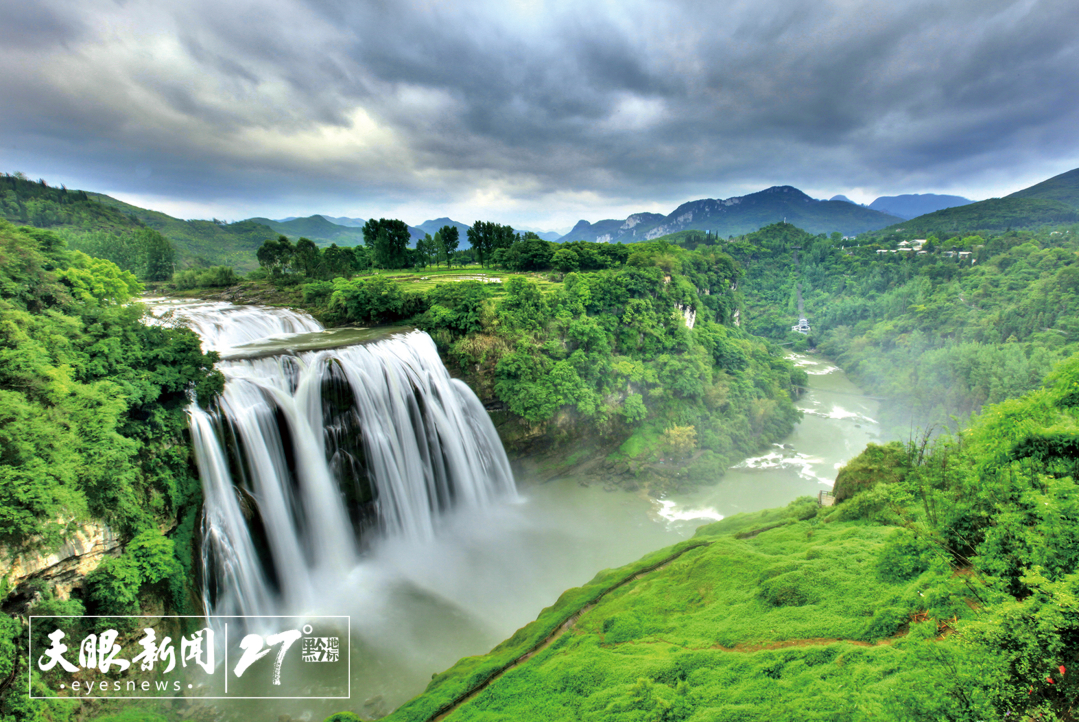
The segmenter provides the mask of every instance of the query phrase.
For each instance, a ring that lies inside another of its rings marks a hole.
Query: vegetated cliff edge
[[[1036,717],[1071,719],[1079,693],[1078,613],[1072,601],[1079,590],[1079,534],[1071,520],[1079,493],[1075,483],[1079,386],[1079,356],[1059,366],[1047,386],[1020,399],[989,407],[962,436],[941,438],[931,445],[871,447],[845,469],[837,489],[844,500],[833,507],[818,508],[814,499],[801,499],[782,509],[737,516],[700,528],[693,538],[618,569],[602,571],[588,585],[567,591],[537,618],[487,654],[463,659],[434,678],[426,691],[394,712],[389,720],[617,720],[854,719],[871,716],[893,719],[996,719]]]

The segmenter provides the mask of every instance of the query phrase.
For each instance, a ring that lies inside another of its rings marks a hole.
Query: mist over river
[[[792,357],[809,375],[809,388],[797,404],[805,417],[781,444],[734,467],[716,485],[658,500],[623,491],[606,492],[601,485],[583,486],[571,477],[538,484],[534,479],[516,478],[518,495],[504,495],[486,506],[456,506],[435,516],[433,535],[382,534],[362,549],[348,572],[332,577],[311,577],[318,587],[278,613],[351,616],[351,700],[213,700],[218,710],[231,719],[275,720],[285,713],[296,719],[318,720],[333,712],[350,709],[366,717],[387,713],[423,690],[433,675],[446,669],[461,657],[483,653],[532,620],[566,589],[585,583],[602,569],[630,563],[646,553],[691,536],[697,525],[734,514],[784,505],[795,498],[830,489],[838,468],[871,441],[879,441],[876,402],[863,396],[836,366],[813,354]],[[285,330],[229,337],[227,318],[239,312],[216,303],[210,309],[225,325],[202,323],[203,341],[233,359],[254,341],[258,356],[297,350],[297,338],[305,350],[322,333],[316,322],[283,315]],[[169,304],[179,318],[185,315],[184,304]]]

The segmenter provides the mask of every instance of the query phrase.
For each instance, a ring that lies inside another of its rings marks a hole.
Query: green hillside
[[[1079,208],[1079,169],[1074,169],[1007,196],[1007,198],[1034,198],[1062,202],[1074,208]]]
[[[905,221],[883,230],[882,233],[901,231],[923,235],[936,234],[940,235],[962,231],[1002,231],[1014,228],[1035,228],[1048,225],[1068,224],[1079,222],[1079,208],[1058,200],[1030,197],[1018,197],[1014,194],[1005,198],[982,201],[963,206],[946,209]]]
[[[0,174],[0,218],[17,225],[26,225],[42,228],[61,229],[70,228],[117,233],[139,228],[143,226],[142,222],[118,207],[101,202],[97,195],[82,191],[51,187],[43,180],[31,181],[19,175]]]
[[[102,194],[86,193],[92,198],[104,205],[114,207],[137,219],[143,224],[158,231],[172,242],[177,254],[177,269],[225,265],[234,267],[237,271],[248,272],[258,267],[256,252],[263,242],[279,235],[270,228],[258,223],[246,221],[229,224],[214,220],[179,220],[161,212],[140,208]]]
[[[1078,492],[1074,479],[1079,358],[1062,364],[1045,389],[988,409],[961,438],[943,438],[934,445],[871,445],[840,472],[835,506],[819,508],[816,499],[802,498],[784,509],[734,517],[700,528],[691,540],[651,554],[629,566],[601,572],[584,587],[567,591],[535,620],[485,655],[466,658],[434,678],[425,692],[387,717],[395,722],[435,720],[677,720],[717,722],[744,720],[901,720],[1074,719],[1079,663],[1079,534],[1073,520]]]
[[[259,217],[248,219],[248,222],[254,222],[268,227],[280,234],[285,235],[294,241],[304,237],[316,242],[318,246],[327,246],[334,243],[342,247],[350,247],[364,244],[362,228],[342,226],[334,223],[319,215],[313,215],[306,218],[299,218],[288,221],[277,221]]]
[[[1075,169],[1004,197],[941,210],[902,222],[883,230],[884,234],[900,231],[924,235],[935,234],[939,235],[957,232],[996,231],[1025,228],[1030,229],[1051,225],[1079,223],[1079,169]]]

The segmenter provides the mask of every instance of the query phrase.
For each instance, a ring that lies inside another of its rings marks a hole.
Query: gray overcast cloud
[[[683,200],[738,195],[778,184],[792,184],[820,198],[841,192],[863,201],[904,192],[952,192],[976,198],[1007,193],[1079,165],[1079,4],[1072,0],[973,0],[883,3],[878,0],[746,0],[707,2],[360,2],[339,0],[70,2],[0,0],[0,169],[107,193],[185,217],[309,214],[399,216],[413,224],[440,215],[556,228],[642,210],[668,212]]]

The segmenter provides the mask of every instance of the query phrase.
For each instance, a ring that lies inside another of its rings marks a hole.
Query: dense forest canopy
[[[964,425],[967,417],[984,404],[1015,397],[1038,386],[1054,363],[1079,349],[1079,302],[1073,277],[1079,273],[1079,226],[1048,226],[1037,231],[969,232],[919,238],[913,233],[892,233],[853,240],[809,234],[789,225],[778,224],[722,245],[746,270],[739,289],[745,304],[744,320],[748,331],[780,341],[815,344],[873,394],[888,398],[883,409],[885,423],[904,438],[914,428]],[[790,332],[792,320],[797,318],[797,285],[813,330],[808,340]]]
[[[88,523],[106,523],[127,545],[128,551],[98,567],[87,579],[84,601],[59,602],[48,588],[10,590],[6,580],[0,586],[4,604],[26,605],[28,597],[9,598],[11,592],[29,596],[34,614],[135,613],[145,585],[163,583],[165,597],[173,610],[188,610],[188,597],[195,584],[192,540],[202,493],[186,441],[186,407],[191,391],[208,399],[221,389],[221,376],[213,370],[214,356],[202,354],[198,337],[189,330],[142,323],[143,307],[131,301],[143,288],[134,275],[110,262],[70,250],[56,233],[0,222],[0,541],[5,567],[14,554],[27,551],[52,552],[73,531]],[[25,655],[25,636],[16,620],[0,613],[0,678],[20,667],[19,654]],[[39,719],[48,707],[16,693],[0,699],[0,719]],[[171,537],[162,536],[161,529],[174,530]]]

